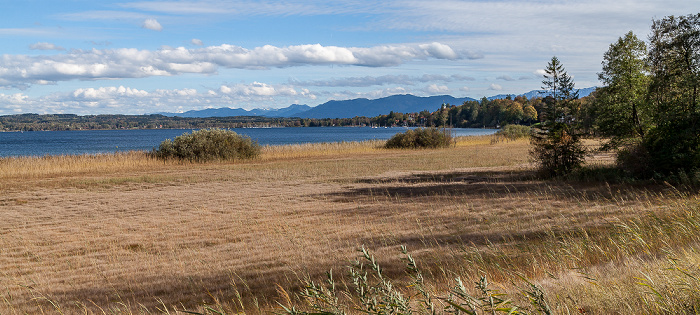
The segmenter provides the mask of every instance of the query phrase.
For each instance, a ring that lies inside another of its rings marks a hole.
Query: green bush
[[[260,153],[260,146],[248,137],[239,135],[233,131],[224,129],[205,129],[186,133],[177,137],[173,140],[168,139],[162,142],[158,149],[153,152],[154,156],[161,159],[171,159],[188,160],[194,162],[203,162],[217,160],[227,160],[250,159],[257,157]]]
[[[436,128],[418,128],[420,129],[407,130],[406,132],[397,134],[390,138],[385,145],[385,148],[393,149],[398,148],[405,149],[428,148],[442,148],[449,147],[453,142],[453,138],[447,130],[440,130]]]
[[[504,137],[509,140],[514,140],[522,138],[528,138],[531,134],[531,127],[527,126],[519,125],[506,125],[498,131],[497,130],[496,135]]]

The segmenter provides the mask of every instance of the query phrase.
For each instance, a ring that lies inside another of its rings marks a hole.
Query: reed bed
[[[480,294],[474,285],[483,275],[493,289],[503,293],[525,312],[537,313],[524,290],[530,282],[542,290],[546,302],[554,313],[690,313],[698,307],[700,221],[697,217],[699,200],[691,187],[680,189],[662,183],[591,180],[537,180],[528,161],[528,140],[496,141],[487,136],[460,138],[452,148],[433,150],[385,150],[376,142],[265,147],[259,159],[245,162],[193,164],[156,161],[133,152],[134,162],[98,161],[130,157],[113,157],[55,157],[58,167],[51,169],[51,158],[2,159],[0,207],[4,216],[0,226],[0,313],[173,314],[185,310],[208,314],[285,312],[278,303],[301,310],[311,310],[301,292],[306,284],[321,283],[330,269],[340,287],[353,288],[346,268],[362,246],[370,251],[400,292],[411,293],[414,288],[399,250],[405,245],[425,277],[425,288],[434,298],[447,296],[460,276],[469,294]],[[46,166],[33,168],[29,160]],[[14,163],[14,174],[4,173]]]
[[[349,155],[361,153],[367,153],[380,152],[384,141],[378,140],[370,140],[372,141],[349,142],[319,143],[315,143],[288,145],[267,145],[262,148],[261,161],[277,160],[294,159],[340,155]]]
[[[23,157],[8,157],[0,158],[0,179],[4,180],[17,179],[25,179],[92,174],[96,175],[141,170],[147,170],[157,167],[161,167],[163,163],[154,159],[146,152],[135,151],[130,152],[88,155],[70,155]]]

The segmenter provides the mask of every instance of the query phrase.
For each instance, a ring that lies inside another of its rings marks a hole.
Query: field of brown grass
[[[73,314],[174,313],[178,310],[205,311],[205,305],[226,313],[279,311],[278,302],[304,305],[293,297],[305,277],[318,278],[331,269],[340,276],[361,245],[371,250],[382,262],[388,275],[401,277],[403,264],[399,259],[399,247],[404,244],[416,258],[436,292],[447,292],[457,275],[471,283],[484,274],[500,290],[527,304],[518,291],[517,274],[541,285],[555,313],[659,313],[693,309],[700,299],[697,244],[700,234],[697,195],[664,184],[608,182],[597,180],[538,180],[528,162],[528,141],[496,142],[490,137],[462,138],[454,148],[435,150],[385,150],[376,142],[265,147],[260,159],[245,162],[196,164],[157,161],[140,152],[98,156],[23,158],[0,158],[0,314],[49,313]],[[597,156],[590,163],[606,163],[605,156]]]

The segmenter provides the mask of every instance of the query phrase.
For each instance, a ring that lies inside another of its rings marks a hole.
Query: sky
[[[148,1],[130,0],[0,0],[3,16],[0,22],[0,115],[27,113],[49,114],[66,113],[83,115],[104,114],[143,114],[219,108],[280,108],[295,104],[314,106],[333,100],[364,98],[374,99],[397,94],[411,94],[419,96],[447,95],[476,98],[501,94],[519,94],[541,88],[543,70],[552,56],[557,56],[578,88],[598,86],[597,73],[601,71],[601,61],[610,44],[631,30],[646,41],[653,19],[698,13],[699,0],[522,0],[500,1],[470,0],[342,0],[231,1],[217,0]]]

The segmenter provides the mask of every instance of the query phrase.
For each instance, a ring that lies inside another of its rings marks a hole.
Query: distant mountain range
[[[363,98],[358,99],[326,102],[315,107],[295,104],[288,107],[277,109],[256,109],[250,110],[225,108],[197,110],[193,110],[182,113],[157,113],[165,116],[194,117],[200,118],[207,117],[247,116],[317,118],[350,118],[358,116],[373,117],[393,112],[408,113],[419,112],[426,110],[432,112],[440,108],[442,104],[460,105],[466,101],[474,101],[474,98],[456,98],[448,95],[424,97],[409,95],[395,95],[387,97],[371,100]],[[520,95],[530,98],[542,96],[544,92],[539,90],[535,90]],[[586,97],[597,88],[592,87],[579,90],[579,97]],[[489,100],[520,96],[511,94],[504,94],[488,97]]]
[[[259,109],[247,110],[239,108],[235,109],[229,108],[212,108],[201,110],[192,110],[181,113],[157,113],[166,116],[174,117],[174,116],[191,118],[214,117],[248,116],[279,117],[298,117],[299,114],[312,109],[312,107],[305,105],[299,105],[295,104],[281,109]]]
[[[534,90],[520,95],[508,94],[501,94],[494,96],[486,98],[490,100],[499,99],[504,99],[509,96],[513,97],[520,96],[524,96],[529,99],[545,95],[546,91],[544,90]],[[589,95],[598,88],[596,87],[590,87],[588,88],[579,89],[579,98],[584,97]]]

